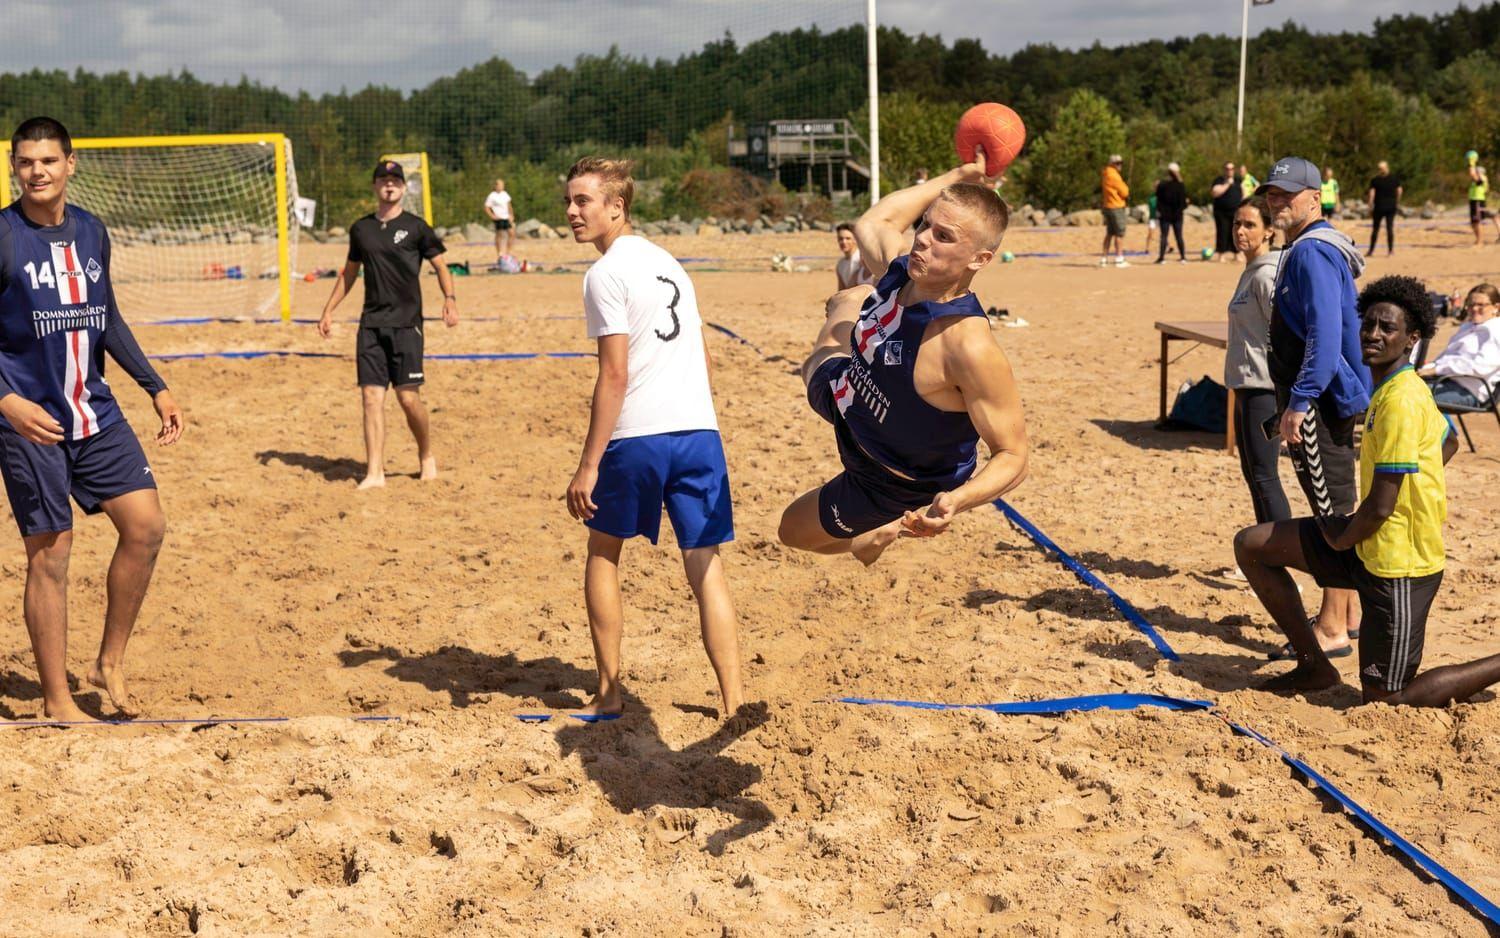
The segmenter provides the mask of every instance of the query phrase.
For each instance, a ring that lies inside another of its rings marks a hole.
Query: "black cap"
[[[376,165],[371,179],[378,179],[383,176],[394,176],[404,181],[405,180],[404,169],[400,163],[392,160],[382,160]]]

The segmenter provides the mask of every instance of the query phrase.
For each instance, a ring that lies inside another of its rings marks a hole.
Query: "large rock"
[[[724,235],[723,229],[716,224],[705,223],[697,227],[696,232],[697,236],[704,237],[716,237]]]
[[[1047,225],[1057,225],[1063,217],[1063,213],[1059,210],[1054,208],[1046,210],[1045,217],[1045,221]]]
[[[339,226],[334,226],[328,229],[328,235],[331,237],[336,237],[347,236],[347,229]]]
[[[494,235],[493,226],[487,228],[477,223],[467,223],[462,230],[462,240],[466,242],[485,242],[492,241]]]
[[[1145,223],[1150,216],[1149,205],[1142,203],[1131,208],[1129,214],[1131,219],[1138,223]]]
[[[1074,211],[1066,216],[1064,224],[1081,227],[1097,227],[1104,225],[1104,219],[1102,211],[1095,209]]]
[[[1196,222],[1201,222],[1205,221],[1209,218],[1209,214],[1203,207],[1196,205],[1191,205],[1184,212],[1185,217]]]
[[[517,236],[538,238],[538,229],[545,227],[541,221],[533,217],[526,220],[516,225],[515,229]]]
[[[815,230],[822,232],[831,232],[833,229],[833,224],[829,222],[820,220],[816,220],[811,223],[811,227]]]
[[[550,228],[553,239],[566,239],[572,237],[572,231],[571,227],[565,226],[558,226]]]
[[[1047,213],[1039,210],[1034,210],[1025,215],[1029,220],[1031,225],[1038,227],[1048,224],[1048,217]]]

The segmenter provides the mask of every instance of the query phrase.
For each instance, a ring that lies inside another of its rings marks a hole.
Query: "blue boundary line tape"
[[[704,321],[706,325],[727,336],[736,341],[749,347],[758,354],[764,357],[766,353],[753,343],[746,339],[727,327],[713,322]]]
[[[175,718],[128,720],[76,721],[31,720],[0,721],[0,728],[69,727],[105,727],[112,728],[136,726],[161,726],[180,725],[203,726],[227,724],[278,724],[290,722],[293,718],[285,716],[264,717],[229,717]],[[353,716],[345,718],[355,722],[401,722],[402,716]]]
[[[564,715],[571,719],[590,724],[614,721],[620,718],[622,714],[575,714],[571,713]],[[533,724],[550,722],[554,718],[554,714],[546,713],[524,713],[515,715],[520,722]]]
[[[1180,657],[1166,641],[1132,605],[1078,561],[1065,552],[1040,530],[1003,499],[997,499],[994,504],[1012,523],[1042,548],[1053,553],[1060,563],[1072,572],[1085,584],[1106,594],[1117,611],[1146,636],[1164,657],[1172,661],[1179,661]]]
[[[171,318],[135,321],[132,325],[143,326],[190,326],[224,324],[251,325],[282,325],[284,321],[278,317],[243,318],[235,317],[187,316]],[[464,316],[462,322],[500,322],[542,320],[584,320],[585,315],[572,315],[518,316],[513,317],[499,316]],[[316,325],[320,320],[313,318],[291,318],[290,323],[296,325]],[[441,316],[423,316],[423,322],[441,322]],[[358,318],[345,318],[337,321],[347,324],[359,323]]]
[[[903,700],[847,697],[832,702],[862,705],[884,705],[924,710],[949,710],[976,709],[1011,715],[1056,715],[1101,709],[1124,710],[1152,707],[1189,712],[1206,712],[1218,719],[1236,734],[1246,737],[1277,754],[1293,771],[1326,793],[1365,827],[1389,843],[1482,916],[1500,926],[1500,907],[1439,863],[1424,851],[1400,835],[1310,766],[1261,733],[1235,722],[1216,709],[1213,702],[1150,694],[1118,693],[1033,701],[980,704],[950,704]]]

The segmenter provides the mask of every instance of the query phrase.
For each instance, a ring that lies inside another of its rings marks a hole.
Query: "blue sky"
[[[816,24],[829,29],[864,19],[864,0],[431,0],[426,4],[386,4],[343,0],[76,0],[5,0],[5,27],[0,30],[0,71],[25,70],[35,67],[159,73],[185,67],[206,81],[237,81],[241,75],[286,89],[319,92],[383,84],[409,90],[497,54],[531,74],[586,52],[603,53],[614,42],[627,54],[652,57],[689,52],[729,30],[742,42],[778,29]],[[1044,3],[1003,0],[879,0],[879,21],[906,31],[979,38],[991,52],[1011,52],[1033,41],[1066,47],[1208,33],[1239,34],[1240,0],[1050,0]],[[1454,10],[1456,0],[1277,0],[1273,5],[1252,8],[1252,31],[1293,20],[1315,31],[1366,30],[1379,16]]]

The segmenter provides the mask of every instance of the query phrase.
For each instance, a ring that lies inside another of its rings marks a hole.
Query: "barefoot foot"
[[[123,717],[132,719],[140,715],[140,710],[128,693],[122,668],[96,661],[87,677],[88,684],[105,691],[108,695],[112,704]]]
[[[385,487],[385,479],[382,473],[381,475],[367,475],[357,486],[357,490],[364,490],[381,487]]]
[[[43,711],[46,720],[54,720],[60,723],[89,723],[98,722],[95,718],[81,710],[70,696],[54,703],[45,701]]]
[[[619,717],[623,711],[623,702],[618,695],[609,696],[601,695],[596,695],[587,706],[575,711],[570,711],[570,715],[584,720],[611,719]]]
[[[875,529],[859,535],[853,538],[850,551],[853,556],[866,566],[873,565],[888,547],[898,539],[902,530],[900,518]]]
[[[420,468],[419,479],[425,481],[437,479],[438,473],[437,465],[435,457],[429,456],[420,460]]]

